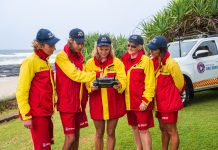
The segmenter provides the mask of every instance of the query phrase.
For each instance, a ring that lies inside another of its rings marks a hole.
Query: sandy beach
[[[0,80],[0,101],[11,99],[14,99],[15,98],[15,94],[17,85],[18,76],[13,76],[15,77],[1,77]]]

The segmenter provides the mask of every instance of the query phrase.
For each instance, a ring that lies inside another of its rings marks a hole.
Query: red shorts
[[[158,112],[157,110],[156,114],[156,118],[158,118],[160,122],[161,121],[163,123],[177,123],[178,117],[178,111],[174,112],[166,113]]]
[[[138,129],[141,130],[148,130],[146,129],[154,127],[154,123],[152,111],[127,111],[127,116],[129,125],[134,126],[138,126]]]
[[[32,120],[32,128],[31,130],[32,138],[34,146],[34,150],[51,150],[51,144],[54,144],[53,135],[53,124],[50,116],[48,117],[33,117]]]
[[[60,112],[61,122],[62,120],[62,125],[64,130],[64,134],[74,134],[76,129],[78,129],[83,128],[88,126],[88,124],[87,117],[85,112],[71,113],[66,113]]]

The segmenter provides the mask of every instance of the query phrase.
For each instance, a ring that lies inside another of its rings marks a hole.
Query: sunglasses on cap
[[[136,48],[138,46],[134,45],[128,44],[128,47],[132,48]]]

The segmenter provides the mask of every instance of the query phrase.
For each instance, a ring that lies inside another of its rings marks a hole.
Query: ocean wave
[[[0,77],[14,76],[18,76],[19,75],[19,71],[20,65],[24,59],[33,53],[33,51],[31,50],[0,50]],[[55,62],[55,58],[58,51],[55,51],[53,55],[49,58],[49,62],[53,64]]]
[[[0,58],[4,58],[4,57],[8,58],[21,57],[27,57],[27,56],[32,54],[30,53],[14,53],[12,54],[0,54]]]

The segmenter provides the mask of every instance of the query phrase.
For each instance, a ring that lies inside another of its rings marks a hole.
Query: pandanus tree
[[[196,34],[211,34],[218,33],[218,0],[172,0],[166,8],[160,11],[151,19],[150,20],[141,22],[140,26],[138,27],[141,29],[142,33],[145,37],[145,41],[147,42],[151,40],[154,36],[161,35],[165,35],[169,41],[174,41],[172,40],[179,36],[184,36]]]

